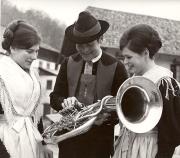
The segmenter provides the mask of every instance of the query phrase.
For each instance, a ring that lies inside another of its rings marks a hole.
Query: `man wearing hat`
[[[101,99],[107,95],[111,95],[116,96],[117,91],[120,86],[127,78],[127,73],[123,64],[112,57],[103,52],[100,46],[102,39],[102,35],[106,32],[109,27],[108,22],[102,20],[98,20],[88,12],[84,11],[79,14],[78,20],[74,24],[67,27],[65,32],[65,36],[70,40],[76,44],[77,53],[69,57],[61,66],[61,68],[56,80],[55,86],[53,91],[50,95],[50,103],[52,107],[58,111],[64,108],[64,107],[77,105],[81,107],[83,104],[88,105],[93,103]],[[114,126],[117,120],[114,114],[109,114],[105,113],[107,114],[99,115],[103,117],[98,119],[97,120],[91,129],[84,134],[71,138],[59,143],[59,158],[110,158],[110,156],[113,152],[114,130]]]

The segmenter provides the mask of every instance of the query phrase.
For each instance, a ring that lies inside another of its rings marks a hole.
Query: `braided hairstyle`
[[[162,45],[162,44],[161,40],[157,31],[150,26],[146,24],[138,24],[129,29],[130,30],[125,31],[120,40],[120,49],[121,51],[126,47],[132,51],[138,54],[141,54],[146,48],[149,52],[149,57],[152,59],[154,55],[158,52]]]
[[[40,36],[37,31],[33,26],[22,20],[15,20],[10,23],[5,30],[4,34],[3,35],[2,48],[10,52],[10,47],[22,49],[27,49],[31,47],[36,44],[39,44],[41,40]]]

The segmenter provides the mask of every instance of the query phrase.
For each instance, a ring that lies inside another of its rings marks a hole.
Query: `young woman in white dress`
[[[38,76],[37,71],[31,66],[33,62],[37,57],[41,39],[38,33],[35,28],[26,22],[19,20],[15,20],[7,26],[3,35],[2,48],[6,50],[6,54],[1,54],[0,57],[0,104],[2,111],[0,119],[0,139],[3,143],[11,158],[33,158],[48,157],[53,154],[44,148],[41,143],[43,139],[41,135],[37,129],[37,124],[40,117],[38,114],[38,108],[40,100],[40,84],[37,78]]]

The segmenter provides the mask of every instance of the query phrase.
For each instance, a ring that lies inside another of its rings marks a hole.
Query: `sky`
[[[56,19],[62,23],[67,24],[65,25],[70,25],[76,21],[80,12],[86,9],[87,6],[92,6],[101,8],[114,10],[127,12],[146,15],[154,16],[169,19],[180,21],[180,0],[9,0],[12,4],[17,6],[17,8],[23,11],[25,11],[28,9],[34,9],[43,11],[47,13],[51,18]]]

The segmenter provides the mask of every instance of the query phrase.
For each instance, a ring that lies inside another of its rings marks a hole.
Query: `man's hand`
[[[76,97],[70,97],[68,98],[63,100],[62,107],[64,108],[78,106],[76,107],[82,108],[83,106],[83,104],[78,101]]]

